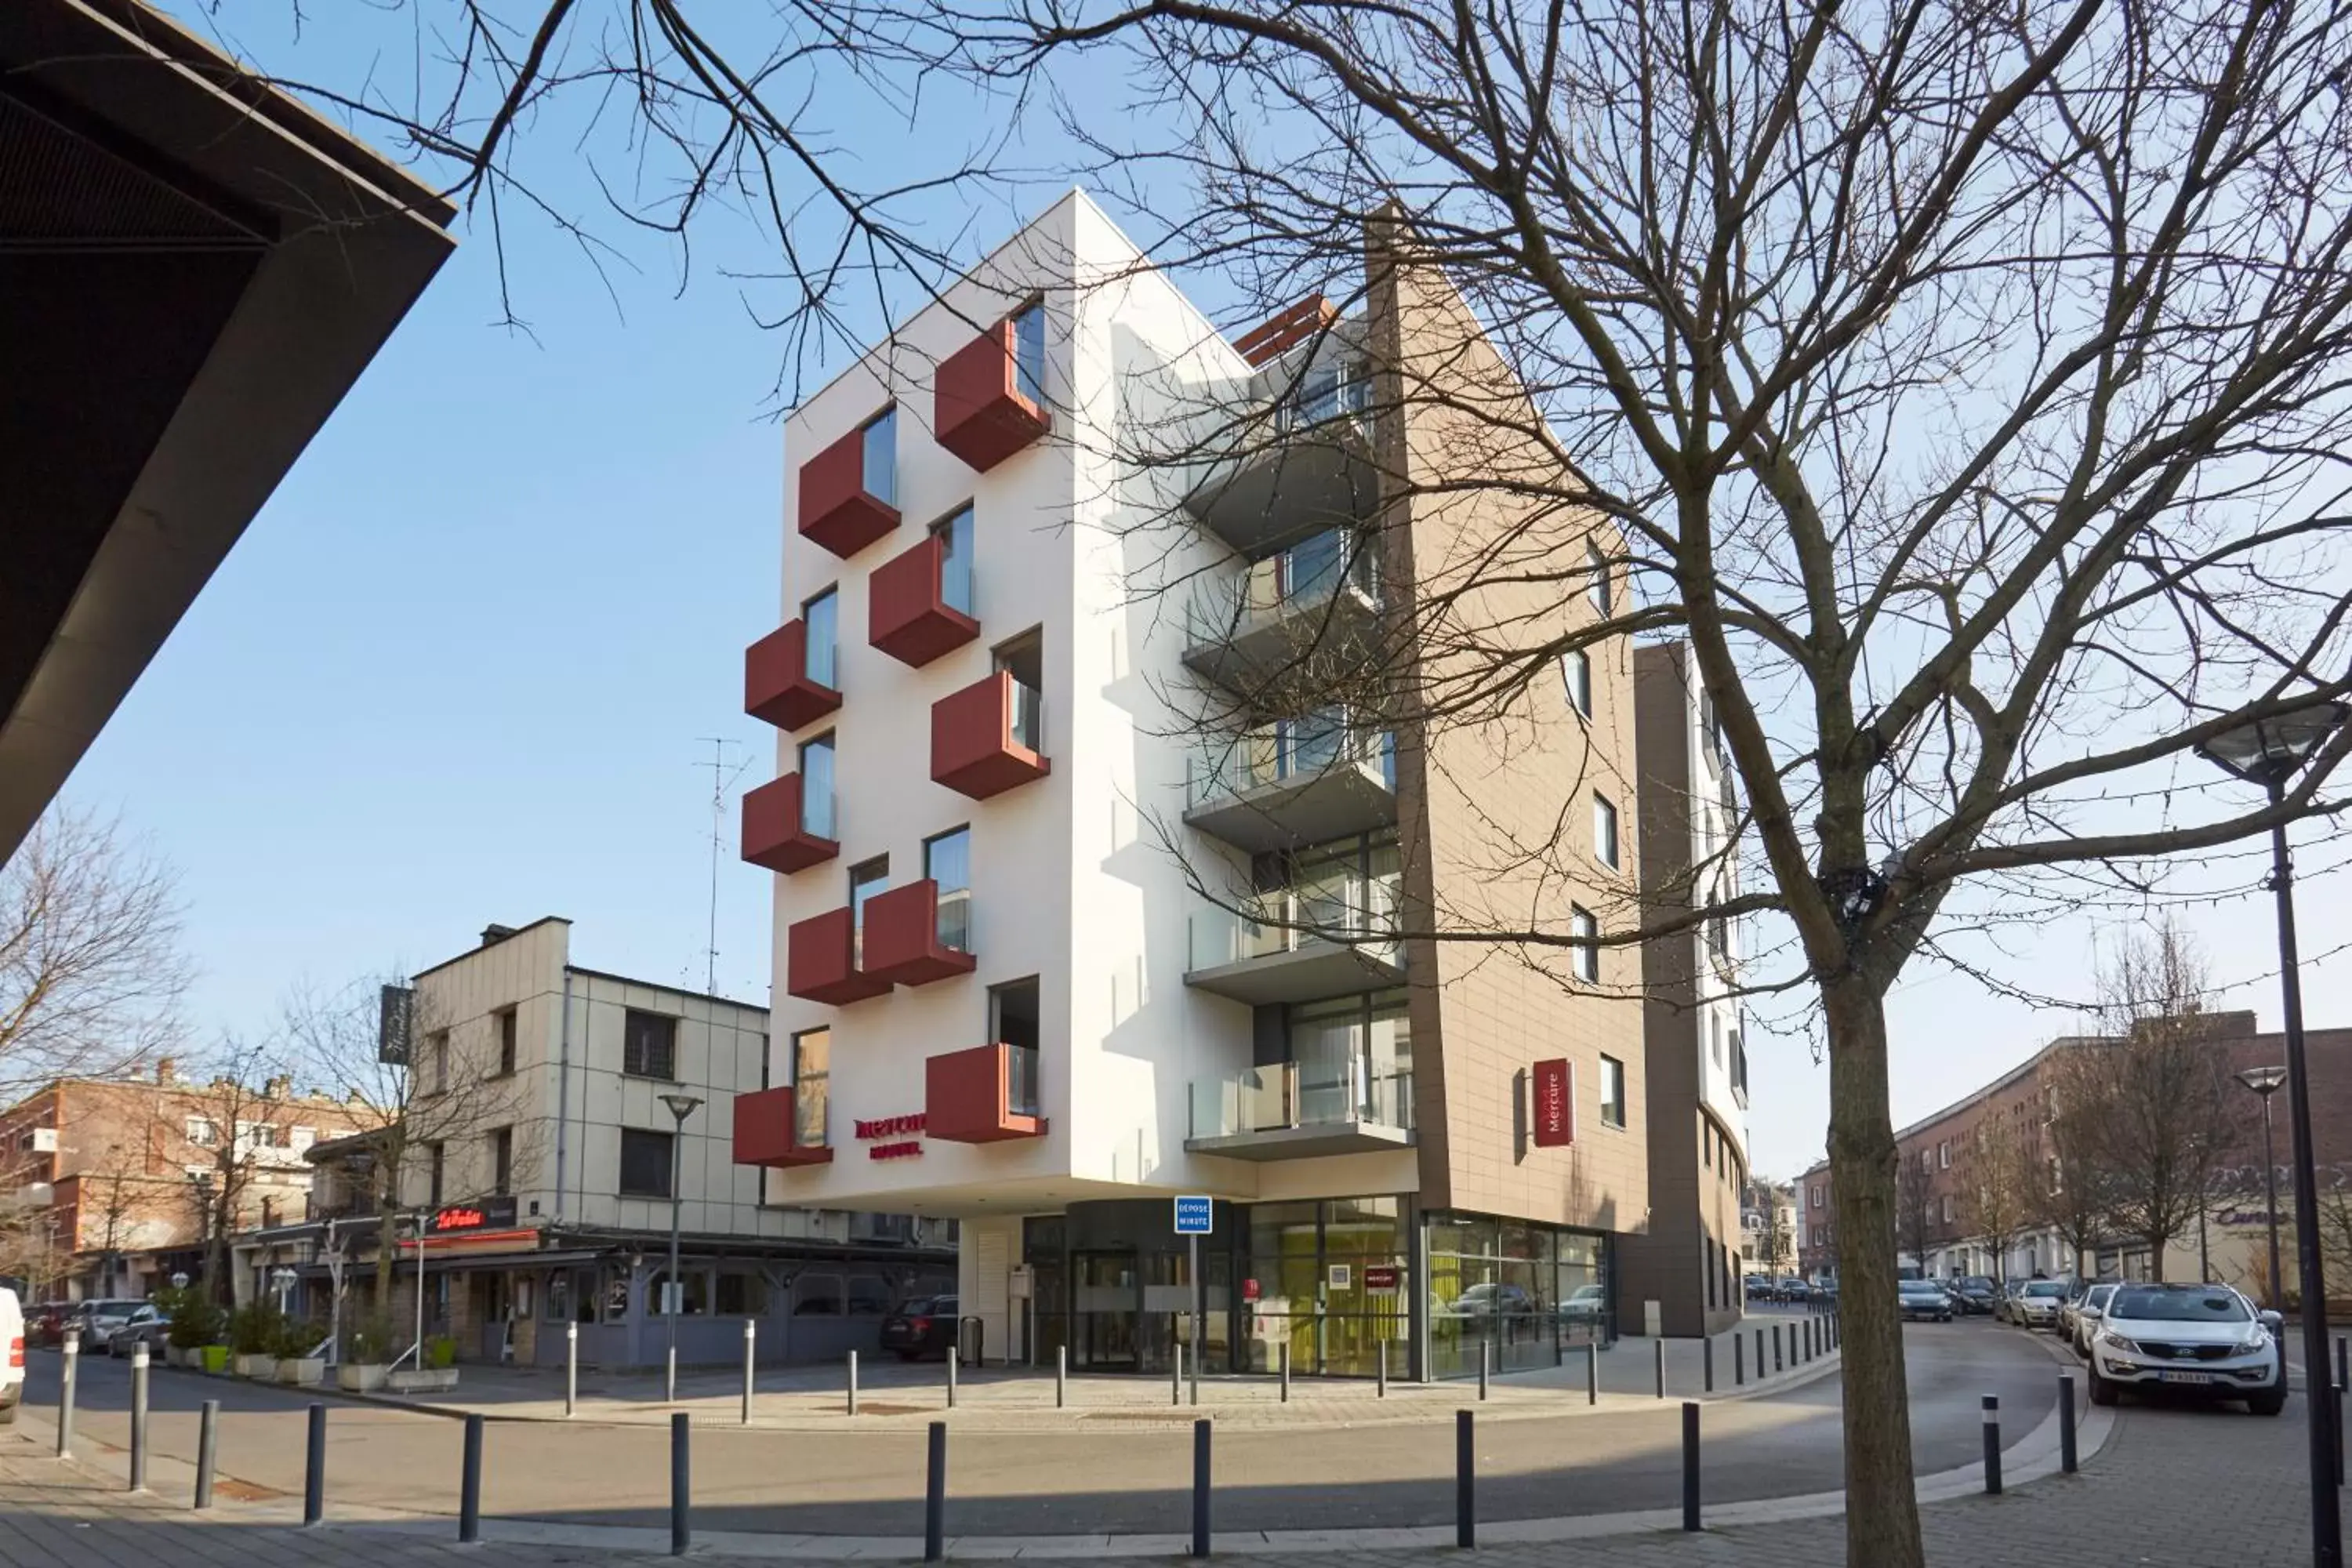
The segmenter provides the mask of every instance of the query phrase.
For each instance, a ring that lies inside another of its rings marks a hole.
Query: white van
[[[19,1298],[14,1289],[0,1287],[0,1347],[5,1347],[5,1359],[0,1359],[0,1426],[15,1423],[23,1396],[26,1378],[26,1326]]]

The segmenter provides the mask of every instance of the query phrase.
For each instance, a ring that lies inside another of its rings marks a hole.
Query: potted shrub
[[[194,1289],[174,1291],[165,1310],[169,1325],[167,1338],[182,1366],[216,1372],[226,1366],[228,1351],[222,1340],[226,1326],[226,1314]],[[209,1352],[218,1350],[216,1361]]]
[[[326,1336],[320,1325],[293,1317],[282,1320],[274,1348],[277,1357],[277,1377],[280,1383],[310,1387],[324,1381],[325,1361],[318,1352]]]
[[[397,1392],[420,1393],[445,1391],[457,1386],[458,1375],[456,1367],[457,1342],[448,1335],[434,1335],[425,1340],[421,1368],[394,1371],[390,1375],[390,1386]]]
[[[277,1373],[275,1348],[283,1324],[275,1308],[260,1301],[236,1309],[230,1316],[229,1341],[234,1355],[234,1372],[239,1376],[274,1382]]]
[[[372,1393],[384,1387],[393,1334],[388,1320],[380,1317],[360,1320],[345,1331],[342,1358],[337,1368],[338,1387],[347,1392]]]

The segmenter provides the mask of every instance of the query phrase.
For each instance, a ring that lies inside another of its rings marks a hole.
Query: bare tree
[[[205,1256],[203,1286],[217,1305],[232,1305],[234,1293],[228,1264],[228,1239],[253,1217],[255,1188],[279,1156],[278,1138],[285,1131],[271,1117],[288,1097],[290,1086],[283,1051],[277,1041],[231,1037],[224,1038],[197,1068],[205,1081],[190,1083],[180,1098],[189,1121],[190,1141],[205,1155],[202,1173],[190,1173],[189,1198]]]
[[[0,1100],[55,1078],[118,1076],[169,1047],[179,1032],[178,1005],[192,971],[182,951],[174,876],[171,868],[128,840],[117,824],[60,807],[52,809],[0,871]]]
[[[1996,1121],[1982,1126],[1967,1153],[1958,1205],[1963,1227],[1993,1254],[1996,1282],[2005,1287],[2010,1257],[2019,1237],[2032,1226],[2037,1210],[2037,1184],[2042,1176],[2018,1127]]]
[[[2106,1160],[2111,1142],[2105,1100],[2108,1075],[2095,1055],[2096,1042],[2069,1044],[2046,1058],[2042,1070],[2049,1110],[2045,1129],[2046,1166],[2038,1201],[2039,1215],[2068,1250],[2063,1274],[2082,1273],[2085,1254],[2094,1254],[2111,1231],[2119,1184],[2117,1173]]]
[[[1901,1160],[1896,1175],[1895,1220],[1897,1239],[1923,1275],[1927,1272],[1927,1251],[1935,1234],[1937,1215],[1933,1172],[1925,1158],[1906,1158]]]

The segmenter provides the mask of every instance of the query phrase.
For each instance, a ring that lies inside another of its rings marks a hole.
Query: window
[[[826,1112],[829,1079],[829,1027],[822,1027],[795,1034],[792,1038],[795,1122],[793,1140],[795,1147],[818,1148],[826,1146]]]
[[[668,1079],[675,1079],[676,1016],[630,1009],[625,1012],[623,1072],[628,1076]]]
[[[1561,664],[1568,697],[1572,708],[1581,716],[1590,720],[1592,714],[1591,669],[1590,657],[1586,650],[1577,649],[1563,655]]]
[[[426,1092],[437,1094],[446,1090],[447,1081],[449,1040],[447,1031],[440,1030],[428,1035],[426,1044],[426,1058],[427,1069]]]
[[[960,952],[971,952],[970,836],[968,827],[960,827],[924,841],[924,876],[937,886],[936,936],[941,946]]]
[[[885,505],[896,507],[896,482],[895,406],[887,408],[861,428],[861,487],[867,495]]]
[[[807,679],[829,689],[836,687],[837,614],[837,593],[831,587],[805,601],[802,608],[804,626],[803,669]]]
[[[941,542],[940,570],[941,603],[967,616],[972,614],[973,509],[968,503],[930,528],[931,536]]]
[[[622,1195],[663,1198],[670,1197],[674,1137],[671,1132],[625,1128],[621,1130],[621,1155],[618,1190]]]
[[[509,1195],[512,1191],[513,1150],[513,1129],[502,1128],[488,1133],[492,1183],[491,1193],[497,1195]]]
[[[1951,1194],[1944,1194],[1941,1199],[1940,1208],[1941,1219],[1944,1224],[1949,1225],[1955,1221],[1955,1200]]]
[[[190,1143],[203,1147],[215,1147],[218,1141],[218,1128],[208,1117],[188,1117],[186,1123],[186,1138]]]
[[[1571,950],[1574,973],[1579,980],[1596,984],[1600,979],[1599,926],[1597,917],[1580,906],[1571,905],[1570,919]]]
[[[1939,1168],[1949,1169],[1951,1162],[1949,1142],[1939,1142],[1937,1149],[1937,1163]]]
[[[513,1074],[517,1068],[518,1038],[518,1016],[515,1009],[510,1008],[496,1013],[495,1020],[499,1047],[499,1075]]]
[[[1593,797],[1594,847],[1596,856],[1603,864],[1612,868],[1620,867],[1620,850],[1617,810],[1612,802],[1596,793]]]
[[[1012,674],[1015,684],[1010,734],[1014,742],[1040,754],[1045,750],[1043,724],[1043,632],[1032,629],[993,649],[992,665],[995,670]]]
[[[1625,1077],[1623,1062],[1603,1054],[1600,1058],[1601,1121],[1605,1126],[1622,1129],[1626,1125]]]
[[[1591,603],[1598,614],[1606,616],[1612,613],[1612,596],[1609,560],[1598,542],[1588,540],[1586,552],[1586,568],[1589,575],[1588,595]]]
[[[1714,1165],[1714,1138],[1711,1125],[1701,1119],[1703,1166],[1711,1170]]]
[[[1006,1110],[1014,1114],[1041,1115],[1037,1066],[1040,1012],[1039,981],[1034,977],[992,987],[989,993],[990,1040],[1009,1047]]]
[[[862,949],[864,910],[874,896],[886,889],[888,879],[888,858],[885,855],[854,866],[848,869],[848,900],[853,921],[855,962],[862,965]]]
[[[801,788],[801,832],[814,837],[829,840],[836,838],[835,811],[835,736],[830,732],[803,742],[799,749]]]
[[[434,1142],[426,1146],[427,1164],[427,1206],[438,1207],[444,1201],[444,1182],[446,1171],[446,1149],[441,1142]]]
[[[1824,1206],[1824,1192],[1822,1187],[1817,1184],[1811,1188],[1811,1206],[1817,1211]]]
[[[1043,388],[1045,352],[1044,305],[1042,300],[1031,301],[1012,317],[1013,361],[1016,391],[1032,402],[1043,405],[1045,395]]]

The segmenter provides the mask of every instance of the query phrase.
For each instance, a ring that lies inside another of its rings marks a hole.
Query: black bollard
[[[946,1405],[949,1409],[954,1409],[957,1404],[960,1348],[951,1345],[948,1350],[945,1365],[946,1369]]]
[[[2075,1474],[2078,1469],[2077,1436],[2075,1427],[2074,1378],[2070,1374],[2062,1374],[2060,1378],[2059,1414],[2062,1425],[2061,1435],[2062,1474]]]
[[[1599,1387],[1597,1355],[1598,1352],[1597,1342],[1587,1342],[1587,1387],[1589,1405],[1597,1405]]]
[[[134,1347],[131,1368],[131,1447],[128,1481],[129,1490],[145,1491],[148,1456],[149,1401],[149,1352],[146,1345],[142,1343]]]
[[[308,1407],[304,1508],[304,1526],[314,1527],[322,1523],[327,1410],[323,1403],[312,1403]]]
[[[944,1422],[934,1422],[929,1424],[928,1436],[924,1561],[940,1562],[944,1557],[944,1505],[947,1456],[947,1430]]]
[[[205,1400],[200,1406],[200,1419],[193,1508],[201,1510],[212,1508],[218,1419],[220,1406],[218,1400]]]
[[[1464,1550],[1475,1549],[1475,1541],[1474,1413],[1467,1408],[1457,1411],[1456,1437],[1456,1521],[1457,1547]]]
[[[1745,1386],[1745,1337],[1735,1332],[1732,1337],[1735,1359],[1735,1386]]]
[[[484,1427],[484,1416],[478,1413],[470,1413],[464,1419],[458,1541],[469,1544],[479,1542],[480,1488]]]
[[[1290,1389],[1290,1364],[1289,1345],[1286,1337],[1278,1347],[1278,1358],[1280,1403],[1288,1403]]]
[[[1487,1400],[1491,1358],[1491,1342],[1482,1339],[1480,1342],[1480,1359],[1478,1386],[1478,1397],[1481,1402]]]
[[[1665,1346],[1663,1335],[1654,1342],[1654,1375],[1656,1398],[1664,1399],[1665,1395]]]
[[[2000,1495],[2001,1491],[2000,1448],[1998,1395],[1986,1394],[1981,1398],[1983,1443],[1984,1489],[1988,1495]]]
[[[1211,1421],[1202,1417],[1193,1422],[1193,1461],[1191,1555],[1205,1559],[1211,1552]]]
[[[670,1463],[671,1477],[670,1520],[672,1556],[686,1556],[691,1545],[689,1415],[683,1411],[673,1413],[671,1423]]]
[[[1700,1405],[1696,1402],[1685,1402],[1682,1406],[1683,1450],[1683,1530],[1694,1532],[1701,1530],[1700,1441]]]
[[[1376,1397],[1384,1399],[1387,1394],[1389,1353],[1387,1347],[1389,1342],[1384,1340],[1378,1342],[1378,1356],[1376,1371]]]
[[[1711,1335],[1703,1338],[1703,1392],[1712,1394],[1715,1390],[1715,1358]]]
[[[1785,1370],[1782,1333],[1782,1325],[1775,1323],[1772,1330],[1773,1361],[1775,1373],[1778,1373]]]

